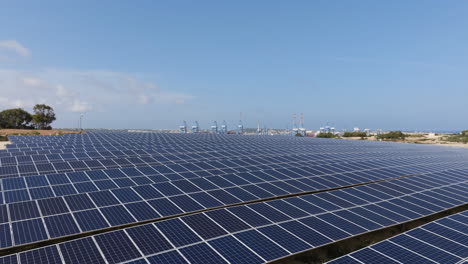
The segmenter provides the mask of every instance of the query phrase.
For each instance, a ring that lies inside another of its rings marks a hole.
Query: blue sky
[[[11,1],[3,3],[0,13],[0,108],[23,107],[29,110],[34,103],[46,103],[55,107],[58,117],[54,127],[76,127],[81,113],[85,112],[85,127],[128,128],[177,128],[183,120],[198,120],[202,127],[208,127],[213,120],[227,120],[232,127],[243,111],[246,126],[255,127],[258,119],[269,127],[283,128],[291,122],[293,113],[304,113],[306,127],[315,129],[328,122],[338,128],[427,129],[466,129],[468,89],[468,1],[462,1],[163,1]]]

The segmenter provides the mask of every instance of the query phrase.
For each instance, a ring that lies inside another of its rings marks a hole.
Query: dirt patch
[[[468,147],[468,144],[461,143],[455,142],[450,142],[443,140],[448,134],[433,135],[429,134],[413,133],[404,133],[408,135],[404,140],[387,140],[386,142],[410,143],[417,144],[436,145],[440,146],[459,147],[464,147],[464,148]],[[373,141],[379,141],[375,136],[371,136],[366,138],[366,140]],[[343,139],[354,140],[362,140],[358,137],[342,137]]]
[[[56,135],[65,134],[76,133],[80,133],[80,131],[64,130],[44,130],[14,129],[0,129],[0,136],[3,135],[3,136],[12,135]]]
[[[11,144],[11,142],[7,141],[2,141],[4,142],[0,142],[0,149],[6,149],[6,145]]]

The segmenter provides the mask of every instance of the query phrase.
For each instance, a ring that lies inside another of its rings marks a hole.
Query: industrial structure
[[[225,120],[223,120],[223,122],[221,126],[220,134],[227,134],[228,132],[227,124]]]
[[[240,135],[244,133],[244,129],[242,121],[242,119],[240,119],[237,127],[237,134]]]
[[[293,117],[292,133],[293,137],[294,136],[298,133],[299,130],[297,124],[296,115],[294,112]]]
[[[197,133],[199,132],[199,128],[198,121],[194,121],[194,123],[191,128],[192,133]]]
[[[182,133],[187,133],[187,124],[185,120],[184,120],[182,125],[180,126],[179,127],[179,132]]]
[[[218,134],[218,126],[217,121],[214,121],[212,126],[211,127],[211,133],[214,134]]]
[[[304,116],[302,112],[300,115],[299,133],[303,136],[306,136],[306,129],[304,127]]]

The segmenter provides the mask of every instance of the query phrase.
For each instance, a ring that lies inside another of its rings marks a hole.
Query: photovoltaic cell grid
[[[456,263],[466,263],[468,260],[468,211],[449,216],[435,221],[378,243],[329,262],[330,264],[371,263],[439,263],[443,264]]]
[[[373,166],[380,167],[371,169],[360,167],[360,163],[333,164],[329,165],[343,168],[339,171],[328,170],[328,174],[322,166],[307,166],[249,171],[216,175],[208,174],[204,176],[193,176],[184,179],[180,174],[166,173],[157,174],[155,167],[142,167],[99,171],[77,172],[61,174],[53,174],[3,179],[1,182],[4,190],[0,192],[0,203],[9,203],[93,192],[107,192],[124,188],[131,192],[135,191],[141,194],[142,190],[153,191],[157,197],[176,195],[183,193],[189,193],[203,190],[207,191],[222,188],[226,188],[228,192],[239,186],[249,192],[263,191],[257,194],[264,198],[269,196],[289,194],[306,191],[320,190],[362,183],[394,177],[466,166],[464,161],[448,161],[441,163],[430,162],[425,159],[419,160],[419,164],[413,159],[401,161],[400,166],[396,166],[387,160],[378,162],[373,162]],[[347,172],[342,171],[347,168]]]
[[[442,196],[446,201],[452,193],[461,192],[456,199],[431,207],[430,213],[464,201],[464,186],[466,152],[430,147],[420,148],[415,145],[349,141],[297,139],[285,137],[262,137],[195,135],[141,134],[135,137],[132,133],[90,133],[85,136],[77,135],[66,137],[17,137],[23,142],[0,153],[1,157],[37,167],[47,163],[36,157],[47,152],[60,153],[62,160],[74,158],[73,162],[83,161],[111,164],[105,157],[118,157],[121,153],[126,159],[119,159],[119,169],[107,169],[94,170],[89,165],[72,168],[75,172],[35,176],[4,175],[2,199],[8,201],[2,212],[4,223],[2,227],[4,238],[2,248],[93,230],[172,215],[249,201],[253,201],[280,195],[327,189],[417,173],[428,173],[417,180],[406,178],[394,183],[381,183],[376,190],[369,188],[349,194],[340,192],[355,192],[352,188],[344,189],[338,193],[325,193],[311,201],[294,201],[304,207],[300,207],[290,201],[276,201],[272,204],[250,206],[244,214],[251,215],[250,221],[262,221],[262,217],[277,224],[285,220],[268,209],[283,210],[290,209],[292,205],[300,210],[284,213],[293,219],[318,208],[327,212],[352,205],[360,205],[357,201],[374,196],[382,198],[382,188],[390,195],[406,194],[397,187],[405,186],[403,190],[420,190],[421,186],[436,188],[434,184],[458,184],[446,187],[440,192],[447,192]],[[161,254],[143,254],[147,261],[177,261],[180,257],[185,261],[207,261],[205,255],[197,256],[194,252],[207,246],[213,260],[240,263],[246,257],[238,252],[243,252],[252,260],[252,248],[248,251],[231,241],[233,237],[223,238],[241,230],[246,227],[231,219],[231,224],[240,230],[227,229],[226,225],[221,227],[227,234],[217,234],[214,227],[211,240],[225,238],[222,243],[207,244],[192,242],[192,247],[169,243],[172,247]],[[400,210],[409,204],[418,204],[434,192],[423,195],[419,197],[405,197],[403,201],[383,203],[366,211],[379,210],[375,214],[384,215],[392,210]],[[258,251],[268,252],[276,258],[287,256],[295,252],[292,248],[305,246],[295,245],[288,249],[282,245],[279,251],[273,250],[278,243],[273,240],[253,252],[261,259],[266,260]],[[212,211],[208,219],[217,219],[218,225],[231,216],[219,211]],[[282,232],[267,225],[264,230],[274,236]],[[15,203],[15,197],[26,197],[36,201]],[[235,252],[239,255],[226,257],[219,252],[229,251]],[[142,145],[151,146],[145,152],[134,148]],[[344,204],[350,195],[355,198],[353,203]],[[406,211],[405,220],[416,216]],[[229,249],[222,246],[229,242],[234,243]],[[418,209],[419,216],[429,213]],[[443,171],[444,176],[434,173],[427,172]],[[29,195],[15,195],[22,191]],[[113,263],[104,253],[103,258]],[[141,246],[137,246],[137,251],[142,252]],[[146,166],[140,166],[143,158]],[[392,219],[397,223],[403,219]],[[199,226],[200,231],[208,227]],[[320,219],[326,222],[334,219]],[[151,162],[159,162],[150,167]],[[159,161],[152,159],[157,155]],[[121,142],[132,142],[126,145]]]
[[[192,149],[181,149],[185,152],[172,152],[158,150],[158,155],[153,155],[156,150],[132,150],[122,151],[113,149],[94,152],[40,155],[5,157],[0,158],[0,177],[11,177],[63,172],[93,170],[137,166],[160,165],[166,164],[170,165],[179,164],[185,162],[210,161],[206,164],[201,162],[194,167],[200,166],[204,169],[211,169],[215,168],[219,171],[236,168],[245,170],[250,167],[267,166],[271,164],[281,164],[287,162],[305,162],[309,164],[317,164],[330,163],[334,160],[340,161],[353,159],[372,158],[401,158],[406,156],[425,155],[436,153],[438,157],[453,158],[456,154],[452,151],[431,151],[427,149],[422,153],[412,153],[422,151],[412,148],[389,148],[386,144],[379,148],[371,147],[360,148],[360,152],[356,152],[354,144],[342,146],[337,149],[337,145],[327,145],[323,146],[318,144],[310,145],[309,150],[304,150],[302,146],[278,144],[273,146],[269,145],[264,146],[257,142],[255,150],[242,149],[246,146],[237,144],[225,151],[221,151],[224,145],[219,144],[206,151],[207,147],[201,153],[198,147],[196,152]],[[215,162],[216,159],[226,159],[236,157],[237,159],[231,161],[227,160],[222,163]],[[132,147],[141,146],[143,142],[135,142]],[[204,139],[205,145],[210,145],[208,141]],[[173,172],[174,168],[169,168],[168,172]],[[381,152],[370,151],[374,149]],[[250,148],[255,144],[249,144]],[[274,160],[268,160],[271,156]],[[0,153],[1,154],[13,154],[11,153]],[[150,143],[145,142],[145,146]],[[226,167],[226,162],[230,162]],[[175,148],[180,151],[180,148]]]
[[[236,167],[250,166],[268,163],[268,159],[264,159],[272,156],[276,157],[274,163],[290,162],[294,160],[301,161],[301,155],[306,155],[309,162],[322,162],[328,159],[333,159],[337,160],[362,158],[362,156],[372,157],[384,155],[388,158],[414,156],[422,151],[413,147],[397,148],[391,148],[383,146],[378,148],[365,146],[357,153],[354,145],[344,145],[337,149],[337,145],[326,146],[316,145],[311,145],[308,151],[299,146],[278,144],[281,148],[277,146],[263,146],[257,143],[258,148],[254,150],[241,149],[245,146],[235,146],[223,151],[219,149],[222,145],[214,146],[207,150],[186,149],[170,152],[152,149],[116,150],[114,146],[111,150],[104,149],[86,152],[76,152],[75,149],[70,149],[71,153],[35,154],[0,157],[0,177],[9,177],[35,175],[39,174],[89,170],[134,166],[171,164],[184,162],[203,161],[212,161],[217,159],[238,158],[249,158],[245,161],[240,160]],[[438,156],[454,157],[454,151],[439,151],[435,152]],[[426,148],[423,154],[435,153]],[[18,153],[27,154],[23,152],[0,153],[10,155]],[[133,148],[143,143],[134,142]]]
[[[232,192],[228,189],[220,195],[216,192],[206,191],[180,194],[164,197],[153,197],[152,192],[145,192],[146,190],[122,188],[109,191],[97,192],[37,200],[36,202],[28,202],[12,203],[1,208],[4,216],[0,223],[10,223],[13,227],[13,238],[11,243],[7,243],[2,247],[22,244],[99,229],[168,216],[195,211],[207,208],[215,207],[241,202],[248,199],[259,200],[253,194]],[[402,186],[408,186],[401,190],[416,189],[414,179],[410,178],[399,179],[396,183],[385,182],[373,185],[371,189],[362,187],[367,192],[376,192],[384,190],[393,194],[402,192],[394,191]],[[454,170],[441,173],[433,173],[418,177],[419,182],[427,179],[430,183],[432,178],[438,182],[445,178],[446,182],[464,180],[463,170]],[[44,232],[37,236],[22,238],[21,233],[33,229],[23,226],[27,223],[34,223],[34,230],[48,230],[49,236]],[[333,194],[330,198],[327,194],[320,194],[325,201],[333,200]],[[240,200],[240,199],[247,194],[247,198]],[[232,196],[228,193],[236,194],[238,196]],[[234,189],[238,192],[243,189]],[[226,199],[236,199],[231,201]]]
[[[38,179],[34,177],[27,177],[23,179],[6,179],[3,185],[7,191],[5,197],[6,202],[29,200],[31,196],[40,197],[58,196],[62,193],[69,194],[90,191],[94,189],[100,190],[113,188],[127,187],[132,184],[140,184],[137,182],[156,182],[207,175],[219,175],[242,171],[252,171],[266,169],[283,169],[278,173],[285,179],[283,174],[287,174],[291,178],[296,178],[302,176],[317,175],[344,172],[351,172],[357,169],[368,169],[370,165],[376,167],[375,160],[369,161],[364,164],[346,162],[345,166],[335,163],[330,166],[326,166],[327,160],[303,160],[299,157],[290,157],[289,162],[285,162],[284,158],[262,159],[237,160],[223,160],[219,162],[180,163],[165,166],[144,166],[138,167],[134,170],[127,168],[120,170],[113,169],[95,172],[94,169],[82,164],[74,165],[74,170],[83,173],[83,170],[92,170],[91,175],[84,175],[68,173],[47,175],[45,179]],[[382,177],[401,175],[401,172],[390,171],[377,171],[377,177]],[[161,176],[165,177],[153,177],[149,179],[142,177],[131,179],[118,180],[117,184],[109,181],[110,178],[145,176]],[[303,168],[298,166],[315,162],[322,165],[311,168]],[[398,159],[400,166],[406,162],[414,164],[417,160],[410,159],[403,161]],[[424,162],[431,163],[443,158],[439,156],[431,160],[425,157]],[[394,154],[392,158],[396,156],[401,160],[400,154],[392,153],[384,157],[379,157],[388,159]],[[118,165],[120,166],[139,166],[128,161]],[[55,185],[53,189],[47,188],[33,189],[37,187],[45,187],[46,182],[50,185]],[[10,172],[10,168],[0,166],[0,170]],[[351,156],[341,156],[341,163],[344,159],[351,160]],[[29,167],[41,168],[43,164],[29,165]],[[97,179],[97,184],[91,184],[87,181]],[[69,184],[79,182],[75,189]],[[453,161],[453,155],[444,158]],[[377,157],[376,153],[369,153],[373,158]],[[31,190],[29,194],[23,189],[27,188]],[[145,165],[149,165],[151,161],[147,159]],[[65,171],[69,170],[71,167],[67,165]],[[95,159],[87,162],[97,162]],[[21,169],[28,174],[27,169]],[[460,156],[461,161],[465,159]]]
[[[5,261],[13,259],[25,263],[27,256],[40,255],[40,251],[48,250],[50,259],[58,259],[60,255],[71,263],[80,263],[82,258],[92,259],[97,263],[120,263],[124,262],[139,263],[263,263],[304,251],[357,235],[413,220],[464,204],[468,201],[468,171],[460,172],[456,174],[424,175],[315,194],[305,195],[209,211],[157,222],[98,235],[5,257]],[[458,231],[463,230],[465,237],[468,230],[458,225]],[[465,218],[453,217],[462,224]],[[77,255],[79,260],[73,260]]]
[[[248,173],[227,174],[220,176],[198,177],[194,179],[175,180],[170,182],[160,182],[166,179],[163,174],[151,175],[155,170],[149,167],[138,167],[139,169],[127,169],[107,171],[90,171],[86,172],[12,178],[3,180],[4,189],[9,190],[2,193],[7,205],[2,207],[4,218],[3,223],[12,226],[13,238],[4,243],[6,247],[18,245],[120,225],[232,204],[257,200],[282,195],[307,191],[322,190],[392,177],[463,166],[465,163],[430,164],[431,160],[421,159],[429,164],[414,166],[415,160],[400,159],[397,163],[411,162],[413,165],[399,168],[394,165],[395,161],[388,163],[388,160],[376,162],[336,164],[311,167],[293,167],[289,170],[279,168]],[[373,171],[368,169],[376,165],[394,167]],[[353,173],[353,168],[367,169],[365,172],[359,172],[359,176]],[[147,176],[138,177],[140,185],[135,183],[136,176],[144,175],[145,171]],[[35,199],[30,202],[17,202],[17,201]],[[140,179],[152,179],[149,181],[140,181]],[[27,236],[21,235],[27,232]]]

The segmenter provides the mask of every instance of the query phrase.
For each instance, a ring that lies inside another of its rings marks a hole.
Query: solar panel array
[[[119,231],[110,231],[4,257],[4,263],[84,263],[88,262],[99,263],[262,263],[282,258],[360,234],[406,222],[466,204],[468,200],[468,154],[466,150],[381,142],[351,141],[284,137],[189,134],[126,133],[93,132],[81,135],[75,134],[56,136],[12,137],[14,143],[0,153],[0,181],[1,185],[0,212],[0,248],[4,249],[106,229],[120,227]]]
[[[330,264],[377,263],[468,263],[468,210],[460,213],[446,217],[409,231],[360,250],[330,262]]]

